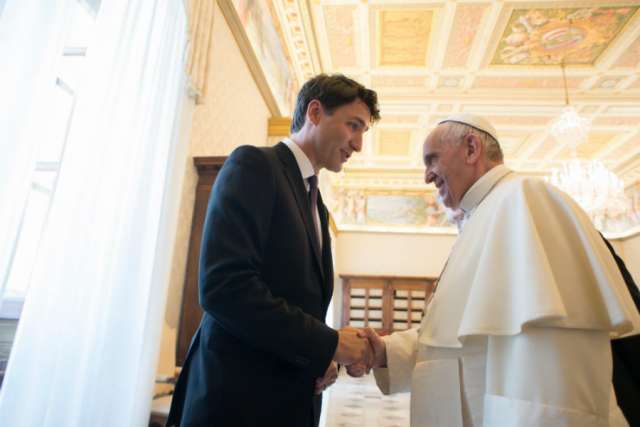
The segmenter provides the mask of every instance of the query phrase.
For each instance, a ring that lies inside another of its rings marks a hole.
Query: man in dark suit
[[[273,147],[263,148],[243,146],[235,150],[226,161],[212,189],[202,239],[199,276],[199,298],[205,314],[192,341],[186,361],[175,389],[168,425],[232,427],[250,426],[309,427],[318,426],[321,406],[321,391],[336,379],[336,362],[348,365],[357,362],[371,363],[367,339],[359,338],[355,329],[332,330],[324,321],[333,290],[333,272],[327,210],[317,189],[317,174],[323,168],[338,172],[354,151],[361,151],[363,135],[371,123],[379,119],[376,93],[342,75],[320,75],[305,83],[298,96],[291,127],[291,137]]]

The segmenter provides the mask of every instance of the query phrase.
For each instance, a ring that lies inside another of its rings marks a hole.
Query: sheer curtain
[[[29,191],[35,156],[41,140],[43,118],[47,116],[49,106],[43,102],[51,89],[56,63],[62,49],[63,35],[69,0],[0,0],[0,78],[0,163],[0,304],[7,278],[9,264],[12,258],[19,228]]]
[[[183,2],[172,0],[103,0],[97,19],[95,39],[88,51],[86,77],[77,99],[52,205],[0,395],[0,423],[9,426],[143,426],[148,419],[165,300],[171,235],[167,227],[175,213],[168,208],[166,188],[175,187],[171,180],[180,148],[176,145],[180,111],[185,91],[184,58],[186,43],[186,19]],[[3,16],[15,2],[22,4],[25,0],[8,0]]]

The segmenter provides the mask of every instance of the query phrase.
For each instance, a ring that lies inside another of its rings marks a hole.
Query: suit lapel
[[[325,276],[317,235],[311,214],[311,209],[309,199],[307,193],[299,168],[293,155],[288,147],[284,143],[280,142],[275,146],[276,152],[284,166],[284,171],[295,198],[306,229],[308,238],[313,250],[317,266],[323,279]]]

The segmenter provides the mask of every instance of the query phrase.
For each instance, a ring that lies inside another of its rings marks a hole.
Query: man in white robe
[[[378,386],[385,393],[411,391],[411,427],[599,427],[628,425],[617,405],[611,384],[612,370],[610,338],[640,333],[640,319],[615,262],[585,213],[565,194],[541,180],[517,175],[502,164],[502,155],[494,127],[480,116],[461,114],[444,119],[427,138],[423,150],[427,183],[434,183],[445,206],[465,212],[462,229],[448,259],[420,327],[381,338],[370,328],[362,332],[368,336],[376,354],[375,373]],[[350,374],[363,374],[355,367],[350,367]]]

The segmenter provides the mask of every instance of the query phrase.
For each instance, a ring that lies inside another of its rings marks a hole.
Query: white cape
[[[476,189],[477,205],[453,248],[434,297],[428,308],[419,330],[411,330],[386,337],[388,369],[376,369],[378,386],[386,393],[412,390],[412,427],[543,427],[627,426],[612,392],[610,337],[640,333],[640,318],[611,254],[583,211],[565,194],[540,180],[518,176],[501,166],[484,183],[496,180],[483,190]]]
[[[567,195],[540,180],[510,174],[503,178],[478,207],[465,226],[452,252],[438,287],[438,291],[421,325],[420,343],[441,347],[461,347],[464,337],[475,335],[516,335],[527,325],[607,331],[614,337],[640,333],[640,318],[613,257],[586,215]]]

